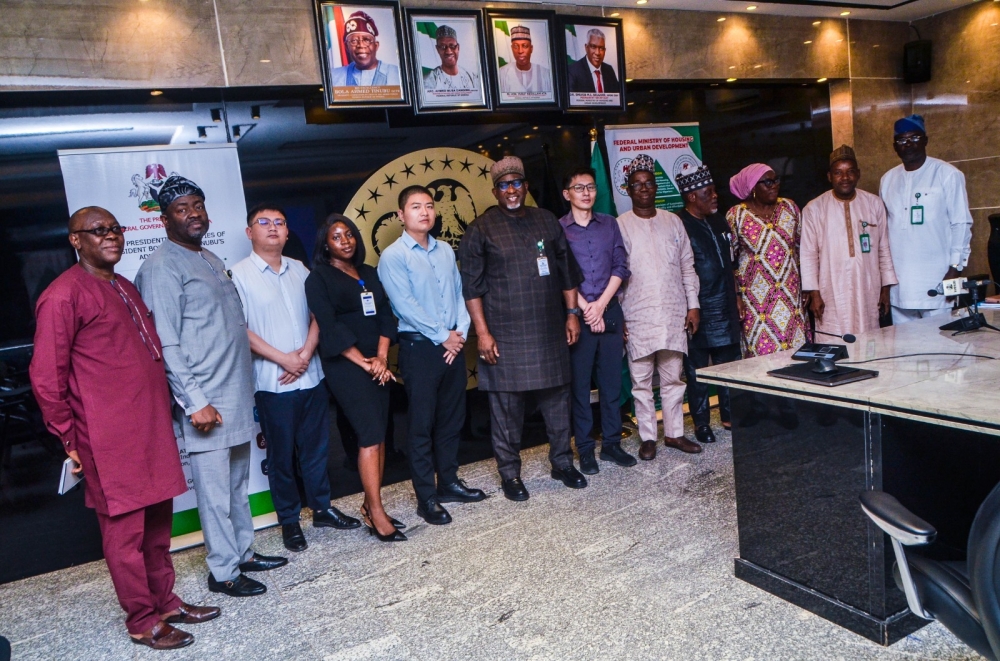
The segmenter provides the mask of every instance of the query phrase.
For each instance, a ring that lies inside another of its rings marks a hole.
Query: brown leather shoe
[[[664,437],[664,445],[667,447],[672,447],[680,450],[685,453],[696,454],[702,452],[702,447],[682,436],[677,438]]]
[[[173,627],[168,623],[160,621],[148,631],[143,633],[139,639],[129,635],[133,643],[144,645],[157,650],[166,650],[182,648],[191,645],[194,641],[194,636],[188,633]]]
[[[187,604],[182,602],[174,614],[162,618],[162,621],[172,624],[176,623],[189,624],[196,624],[205,622],[217,618],[221,613],[220,607],[199,607]]]
[[[642,441],[638,454],[639,459],[647,461],[655,459],[656,454],[656,441]]]

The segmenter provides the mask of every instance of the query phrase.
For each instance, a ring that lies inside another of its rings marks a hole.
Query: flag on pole
[[[618,216],[611,189],[612,183],[603,159],[602,153],[597,141],[597,129],[591,129],[591,167],[595,173],[595,182],[597,187],[596,198],[593,210],[595,212],[608,214],[614,216]]]

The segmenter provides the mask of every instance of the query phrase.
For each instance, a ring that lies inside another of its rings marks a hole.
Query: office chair
[[[938,620],[959,639],[990,661],[998,661],[1000,646],[1000,597],[998,590],[1000,571],[1000,484],[998,484],[979,508],[970,531],[965,562],[941,562],[906,553],[904,547],[926,545],[935,541],[936,529],[909,511],[895,497],[880,491],[866,491],[860,495],[862,509],[875,524],[890,536],[896,559],[893,570],[896,585],[904,591],[910,611],[927,620]]]

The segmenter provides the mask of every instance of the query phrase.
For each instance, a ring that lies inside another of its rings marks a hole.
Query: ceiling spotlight
[[[616,17],[620,16],[620,12],[614,12],[608,15],[611,17]]]
[[[634,101],[630,101],[626,103],[628,104],[626,105],[630,106],[634,105],[635,102]]]
[[[817,78],[817,83],[822,83],[827,82],[828,79],[826,77],[822,77],[818,79]]]
[[[159,96],[163,94],[163,91],[159,90],[152,90],[150,93],[151,96]]]
[[[198,137],[201,138],[207,138],[207,127],[203,126],[199,126],[197,127]]]
[[[812,40],[807,40],[803,42],[806,45],[813,43]]]
[[[562,129],[562,125],[557,125],[556,128],[558,129]]]
[[[533,125],[532,130],[538,130],[539,128],[539,126],[534,126]]]
[[[847,16],[851,14],[851,12],[849,11],[842,11],[841,13],[840,11],[840,16]]]
[[[212,122],[218,123],[222,121],[221,110],[222,109],[214,108],[209,112],[211,112]]]
[[[636,4],[639,5],[643,5],[647,4],[648,0],[637,0]]]
[[[260,59],[260,63],[270,63],[271,61],[271,59]]]
[[[503,140],[509,140],[509,137],[504,135]]]
[[[749,11],[753,11],[757,9],[757,6],[755,5],[751,5],[746,8],[748,12]]]
[[[480,144],[479,146],[478,144],[478,149],[483,149],[484,147],[484,146]]]
[[[322,92],[324,91],[324,87],[320,87],[319,86],[318,91]]]
[[[238,124],[233,126],[232,134],[234,138],[239,138],[241,134],[241,128]]]
[[[726,17],[719,17],[717,20],[717,22],[724,22],[727,20]]]
[[[821,21],[817,20],[812,23],[813,26],[817,26],[821,25]]]
[[[737,78],[733,77],[731,77],[726,79],[726,82],[733,82],[737,81]]]
[[[251,106],[251,118],[255,120],[259,120],[261,115],[260,106],[254,105],[256,106]]]
[[[629,83],[631,82],[635,79],[629,78],[628,78],[624,80],[626,81],[624,82]]]

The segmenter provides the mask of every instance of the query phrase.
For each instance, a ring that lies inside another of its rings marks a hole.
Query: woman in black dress
[[[384,439],[389,413],[389,391],[385,384],[393,377],[387,366],[388,349],[396,334],[396,323],[375,268],[365,264],[365,249],[356,225],[343,215],[331,214],[318,232],[312,270],[305,283],[308,304],[319,325],[321,357],[327,385],[358,435],[359,454],[358,465],[365,496],[361,511],[364,524],[382,541],[403,541],[407,538],[397,529],[406,526],[386,515],[380,496],[385,457]]]

